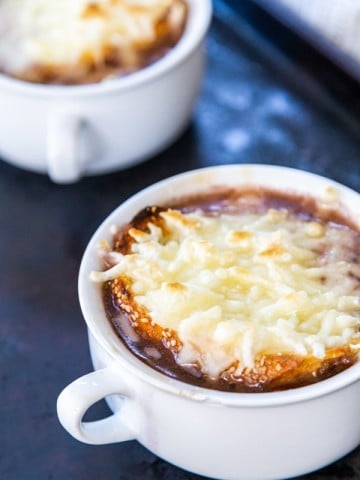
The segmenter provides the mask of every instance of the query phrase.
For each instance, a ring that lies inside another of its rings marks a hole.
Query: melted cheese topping
[[[1,0],[0,5],[0,68],[7,73],[17,76],[24,76],[26,70],[35,67],[46,67],[50,68],[85,64],[90,65],[104,65],[110,55],[112,60],[121,61],[121,66],[125,69],[131,70],[138,68],[142,50],[155,45],[166,27],[176,35],[182,28],[185,20],[186,10],[183,0],[66,0],[58,1],[36,0]],[[166,25],[160,23],[166,19]]]
[[[128,232],[132,238],[131,251],[124,255],[118,252],[106,253],[114,266],[103,272],[92,272],[91,279],[102,282],[121,277],[129,284],[135,302],[146,310],[157,325],[175,331],[182,345],[177,355],[177,362],[182,365],[199,364],[203,372],[214,378],[230,367],[236,365],[235,376],[240,375],[244,368],[253,368],[256,359],[263,355],[286,353],[303,356],[311,355],[323,360],[328,349],[340,346],[358,347],[360,320],[360,265],[351,258],[351,249],[354,244],[354,231],[347,228],[303,220],[287,212],[270,209],[266,214],[252,214],[207,216],[201,211],[185,214],[173,209],[160,213],[162,220],[159,224],[148,223],[146,232],[132,227]]]

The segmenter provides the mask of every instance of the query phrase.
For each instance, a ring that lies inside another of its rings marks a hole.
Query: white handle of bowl
[[[121,377],[108,367],[103,369],[92,372],[79,378],[70,384],[60,393],[57,403],[57,411],[59,419],[64,428],[74,437],[78,440],[90,444],[104,444],[120,442],[135,439],[136,435],[126,424],[122,412],[122,408],[117,412],[104,419],[90,422],[83,422],[82,420],[85,413],[90,407],[98,401],[109,395],[118,394],[124,397],[124,402],[130,401],[131,394],[126,384],[121,381]],[[123,384],[119,387],[119,382]]]
[[[92,160],[93,154],[91,147],[90,128],[86,121],[80,116],[57,112],[55,112],[48,118],[47,137],[47,151],[48,173],[50,178],[56,183],[64,184],[76,182],[82,175],[86,164]]]

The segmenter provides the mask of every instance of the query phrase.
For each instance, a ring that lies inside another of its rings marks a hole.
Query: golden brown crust
[[[177,44],[184,31],[187,19],[188,11],[187,3],[183,0],[174,0],[174,4],[180,4],[185,12],[183,21],[180,25],[176,26],[171,23],[169,11],[158,20],[155,26],[155,37],[152,41],[144,40],[134,43],[132,47],[131,56],[125,55],[123,49],[110,44],[102,46],[102,53],[97,52],[97,58],[91,50],[84,52],[77,64],[51,65],[34,64],[23,70],[12,74],[16,79],[34,83],[73,85],[96,83],[104,79],[124,76],[141,69],[153,63],[162,57]],[[96,1],[87,6],[83,13],[83,19],[98,17],[104,18],[107,14]],[[101,58],[101,63],[96,59]]]
[[[357,354],[348,347],[329,349],[324,359],[320,359],[310,355],[304,356],[285,354],[279,354],[263,355],[256,359],[253,369],[244,369],[240,375],[234,375],[239,365],[235,363],[221,373],[220,378],[228,382],[240,382],[249,391],[258,391],[260,387],[262,391],[282,390],[310,384],[327,378],[349,367],[357,361]],[[149,313],[135,302],[129,288],[125,284],[123,280],[115,279],[109,283],[114,300],[119,308],[127,314],[127,320],[136,333],[151,345],[161,343],[175,358],[182,346],[176,332],[168,328],[163,328],[153,322]],[[174,283],[172,288],[179,288],[179,284]]]
[[[282,390],[311,384],[332,376],[344,370],[356,362],[358,357],[356,351],[347,345],[341,347],[331,348],[326,351],[325,357],[321,359],[311,355],[302,356],[295,354],[283,353],[261,354],[256,357],[253,368],[245,368],[239,373],[239,366],[236,362],[222,372],[217,380],[207,378],[202,373],[199,365],[190,365],[193,377],[177,375],[180,379],[203,386],[225,390],[253,392]],[[135,301],[129,283],[123,278],[118,278],[107,283],[115,304],[120,310],[126,313],[129,324],[147,345],[154,345],[168,351],[175,360],[183,345],[176,332],[168,328],[163,328],[154,323],[149,312]],[[165,209],[161,207],[148,207],[142,211],[114,237],[114,249],[124,254],[129,253],[135,236],[149,233],[148,222],[160,226],[164,229],[165,225],[161,213]],[[263,255],[278,255],[282,253],[281,248],[275,244],[271,249],[264,251]],[[175,281],[166,286],[177,291],[184,288],[182,284]],[[242,239],[248,236],[249,232],[235,231],[235,235]],[[171,214],[176,216],[177,212],[172,209]]]

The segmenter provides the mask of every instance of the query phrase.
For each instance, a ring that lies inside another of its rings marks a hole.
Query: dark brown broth
[[[131,65],[124,59],[121,50],[111,45],[105,45],[102,47],[103,58],[102,62],[98,62],[96,58],[91,51],[84,54],[77,64],[48,65],[36,64],[29,65],[28,68],[17,72],[10,72],[0,64],[0,73],[28,82],[33,83],[59,85],[81,85],[97,83],[123,77],[143,69],[156,62],[166,55],[178,42],[183,35],[187,19],[187,4],[183,2],[186,9],[185,17],[182,25],[172,29],[167,25],[168,20],[166,16],[160,20],[155,27],[157,35],[156,40],[150,44],[142,43],[137,43],[135,50],[136,54]],[[95,2],[87,7],[96,11],[91,15],[102,17],[101,12],[101,8]]]
[[[138,358],[149,366],[171,378],[193,385],[227,392],[248,393],[276,391],[299,387],[315,383],[330,377],[344,370],[354,364],[357,359],[356,354],[350,351],[345,351],[334,358],[328,358],[323,361],[309,359],[313,367],[310,371],[308,365],[309,360],[298,358],[296,367],[282,377],[269,381],[264,381],[257,376],[253,377],[249,376],[233,377],[230,373],[226,372],[215,380],[203,374],[196,365],[182,366],[176,362],[176,355],[164,345],[161,339],[150,338],[139,329],[134,328],[130,316],[120,308],[111,288],[111,282],[107,282],[104,287],[103,296],[106,313],[116,332],[126,347]],[[209,215],[217,215],[221,213],[264,213],[270,208],[281,210],[285,209],[299,218],[309,221],[315,220],[324,223],[335,225],[339,228],[355,230],[354,235],[354,244],[355,252],[351,252],[354,263],[359,263],[360,249],[360,233],[354,227],[353,223],[343,214],[335,210],[327,210],[323,212],[314,199],[262,189],[250,190],[239,192],[232,190],[221,191],[210,195],[203,195],[185,198],[162,207],[149,207],[143,210],[130,222],[130,226],[143,228],[150,219],[158,217],[159,211],[170,207],[180,209],[183,213],[201,209]],[[129,239],[126,234],[129,224],[114,239],[115,249],[124,252],[129,252]],[[148,355],[149,347],[154,348],[158,355]]]

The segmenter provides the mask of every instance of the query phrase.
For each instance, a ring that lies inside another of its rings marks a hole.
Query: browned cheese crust
[[[24,70],[11,74],[17,79],[34,83],[73,85],[97,83],[104,79],[111,79],[128,75],[141,69],[157,61],[178,43],[184,31],[187,18],[187,13],[181,25],[175,27],[170,20],[170,11],[168,11],[157,22],[155,26],[155,37],[153,41],[139,41],[133,45],[131,59],[127,55],[124,59],[122,49],[111,45],[103,45],[101,54],[96,56],[101,58],[101,62],[95,57],[94,52],[90,50],[84,53],[78,64],[48,65],[34,64]],[[101,3],[93,2],[86,9],[83,14],[83,18],[101,18],[106,20],[107,12],[102,8]],[[174,4],[180,4],[187,12],[188,7],[185,0],[174,0]]]
[[[209,378],[195,365],[187,367],[179,366],[176,362],[177,355],[182,346],[176,332],[168,328],[164,329],[154,323],[148,312],[134,300],[130,287],[123,277],[104,283],[104,301],[107,313],[117,333],[127,347],[141,359],[154,368],[170,376],[194,385],[226,391],[239,392],[264,392],[288,389],[311,384],[335,375],[354,364],[357,359],[357,353],[347,346],[328,349],[325,358],[320,359],[310,355],[306,356],[279,353],[258,356],[252,369],[246,368],[240,376],[233,375],[237,368],[237,363],[226,369],[216,380]],[[310,199],[262,191],[249,191],[241,196],[230,192],[205,197],[185,199],[174,204],[183,211],[190,211],[199,207],[209,215],[217,215],[219,211],[231,211],[266,210],[269,206],[281,209],[285,207],[297,215],[305,216],[309,219],[319,219],[319,213],[316,209],[316,204]],[[114,250],[124,254],[129,253],[134,238],[128,233],[135,229],[144,232],[148,231],[147,225],[149,221],[165,229],[163,220],[158,214],[167,207],[148,207],[142,211],[114,237]],[[332,221],[353,226],[337,212],[326,212],[326,218],[321,219],[324,223]],[[160,358],[154,358],[146,353],[148,347],[153,347],[162,354]],[[182,288],[175,281],[171,288]],[[128,326],[136,336],[129,335]]]

